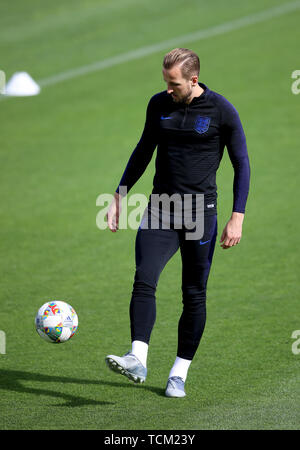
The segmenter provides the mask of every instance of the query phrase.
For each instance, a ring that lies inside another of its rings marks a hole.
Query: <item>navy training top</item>
[[[202,83],[198,83],[205,91],[198,97],[194,97],[190,104],[175,103],[170,95],[165,91],[158,93],[151,98],[148,105],[144,129],[141,137],[129,160],[116,192],[119,192],[120,186],[127,186],[127,193],[143,174],[151,159],[154,151],[157,146],[156,167],[152,193],[159,194],[204,194],[205,214],[215,214],[217,194],[216,175],[226,145],[234,171],[233,194],[233,211],[244,213],[249,190],[250,170],[245,134],[237,111],[231,103],[219,94],[211,90]]]

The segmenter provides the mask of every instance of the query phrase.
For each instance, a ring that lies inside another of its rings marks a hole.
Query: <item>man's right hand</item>
[[[118,230],[119,222],[119,218],[121,211],[121,201],[122,197],[117,193],[114,193],[114,198],[110,205],[106,216],[109,229],[113,232],[115,232]]]

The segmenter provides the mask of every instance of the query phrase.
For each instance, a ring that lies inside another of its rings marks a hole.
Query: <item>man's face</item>
[[[163,68],[163,76],[164,80],[167,84],[167,93],[171,95],[174,102],[179,103],[187,103],[191,100],[192,94],[192,87],[194,84],[194,77],[188,80],[182,76],[181,69],[178,65],[171,68],[172,69],[167,69]]]

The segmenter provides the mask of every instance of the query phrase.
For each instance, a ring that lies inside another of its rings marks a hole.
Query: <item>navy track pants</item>
[[[156,318],[156,289],[160,274],[169,260],[180,248],[182,264],[182,295],[183,309],[178,326],[178,339],[177,356],[185,359],[192,360],[198,348],[204,329],[206,321],[206,288],[214,251],[217,232],[217,214],[204,217],[204,234],[200,240],[185,240],[185,229],[139,229],[137,233],[135,250],[136,262],[136,269],[130,306],[131,339],[149,343],[151,334]]]

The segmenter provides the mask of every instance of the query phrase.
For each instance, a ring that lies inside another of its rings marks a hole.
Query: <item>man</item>
[[[178,326],[178,339],[177,356],[169,374],[165,394],[169,397],[182,397],[186,395],[184,386],[188,371],[201,339],[206,321],[206,288],[214,250],[217,232],[216,185],[216,174],[226,145],[234,170],[233,195],[233,208],[231,216],[222,233],[220,241],[223,249],[232,248],[240,242],[246,202],[248,196],[250,172],[245,136],[237,111],[226,99],[199,82],[200,63],[197,55],[188,49],[177,48],[166,54],[163,63],[163,76],[168,89],[153,96],[148,105],[145,126],[140,140],[130,158],[107,214],[108,225],[111,231],[117,231],[121,204],[121,187],[125,186],[128,192],[144,172],[152,157],[154,151],[157,146],[156,167],[152,194],[166,194],[170,196],[177,194],[182,197],[190,193],[193,197],[192,210],[197,212],[195,197],[203,196],[204,233],[200,238],[187,240],[185,227],[178,228],[174,224],[174,212],[170,211],[171,220],[169,229],[164,226],[159,210],[159,227],[143,227],[143,220],[136,237],[136,269],[130,308],[131,338],[131,351],[121,357],[113,355],[106,356],[106,363],[111,370],[124,375],[135,382],[144,382],[147,374],[147,355],[151,332],[155,321],[155,293],[160,273],[173,255],[180,247],[182,263],[182,287],[183,309]],[[143,218],[151,219],[153,211],[151,200]]]

